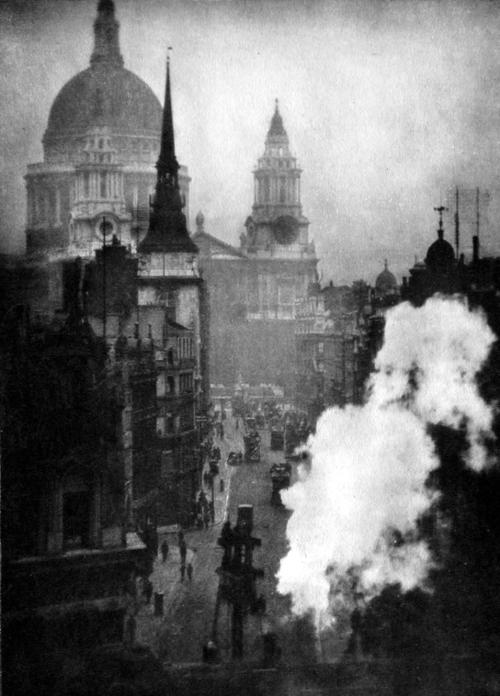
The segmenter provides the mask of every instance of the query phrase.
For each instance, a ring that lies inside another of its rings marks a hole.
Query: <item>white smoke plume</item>
[[[424,582],[432,561],[427,546],[417,538],[416,521],[430,506],[436,495],[425,486],[428,476],[439,464],[432,441],[427,431],[429,424],[443,423],[453,427],[465,426],[469,443],[468,464],[477,471],[486,465],[483,437],[491,435],[492,411],[478,393],[475,376],[487,357],[495,337],[481,314],[470,312],[463,300],[433,297],[421,309],[404,302],[387,312],[383,347],[378,353],[365,405],[327,409],[318,420],[315,433],[307,443],[311,465],[300,470],[298,482],[282,494],[283,502],[292,512],[287,528],[290,550],[280,563],[278,591],[291,594],[293,611],[299,615],[313,608],[318,614],[327,610],[331,597],[355,571],[357,590],[369,596],[389,583],[399,582],[405,591]]]

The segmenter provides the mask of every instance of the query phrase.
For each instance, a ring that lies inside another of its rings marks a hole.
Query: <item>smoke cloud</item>
[[[463,300],[434,297],[419,309],[404,302],[387,313],[383,346],[377,355],[364,406],[328,409],[319,418],[315,432],[306,443],[311,465],[300,468],[298,482],[282,494],[283,502],[292,512],[287,528],[290,550],[280,563],[278,591],[291,594],[293,611],[299,615],[312,609],[319,613],[330,608],[339,589],[353,586],[345,581],[354,577],[357,589],[368,597],[389,583],[400,583],[404,591],[424,583],[432,562],[429,548],[417,537],[416,522],[438,496],[425,485],[428,475],[440,465],[427,426],[439,423],[465,428],[469,445],[466,463],[476,471],[487,465],[483,438],[491,436],[492,412],[478,392],[475,377],[487,357],[495,337],[481,314],[470,312]]]

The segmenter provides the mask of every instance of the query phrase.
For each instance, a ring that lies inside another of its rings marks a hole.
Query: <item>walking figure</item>
[[[187,565],[187,573],[188,581],[192,582],[193,569],[192,565],[193,564],[189,563]]]
[[[143,594],[145,598],[146,602],[146,604],[149,604],[151,600],[153,592],[153,587],[152,583],[149,578],[145,577],[143,585],[144,587]]]
[[[184,539],[183,538],[181,542],[179,545],[179,549],[181,561],[182,564],[185,564],[187,551],[187,547],[186,543]]]
[[[181,562],[180,570],[181,576],[181,581],[184,581],[185,574],[186,568],[185,560],[183,559]]]
[[[164,563],[166,562],[169,550],[169,546],[167,540],[164,540],[161,545],[161,549],[162,561]]]
[[[126,621],[125,628],[125,643],[130,646],[134,645],[135,639],[136,625],[136,621],[133,615],[130,615]]]

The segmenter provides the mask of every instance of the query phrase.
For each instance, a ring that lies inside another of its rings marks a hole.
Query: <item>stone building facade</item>
[[[43,141],[43,162],[29,164],[26,175],[27,207],[26,249],[32,270],[33,306],[36,311],[49,312],[60,307],[62,284],[60,260],[78,257],[90,259],[103,242],[114,234],[122,244],[134,251],[148,229],[150,195],[154,192],[156,178],[155,163],[160,149],[162,108],[152,90],[136,75],[125,68],[119,45],[119,25],[115,17],[114,3],[110,0],[100,0],[94,27],[94,45],[89,66],[69,80],[58,93],[52,105]],[[189,206],[189,176],[185,167],[180,167],[178,180],[185,209]]]
[[[202,316],[204,286],[198,267],[198,249],[189,234],[183,209],[184,205],[179,182],[179,164],[176,160],[170,87],[170,67],[168,61],[160,154],[157,163],[157,179],[147,234],[138,246],[138,311],[141,317],[149,317],[149,330],[155,346],[158,373],[157,392],[159,407],[157,418],[157,439],[161,457],[161,478],[164,500],[168,518],[163,521],[189,524],[192,506],[201,483],[202,457],[197,419],[207,412],[209,387],[207,373],[205,335],[206,325]]]
[[[302,211],[300,187],[301,171],[291,151],[281,115],[276,104],[262,155],[254,172],[254,203],[238,248],[222,242],[206,232],[202,215],[197,216],[197,230],[193,238],[200,249],[200,263],[207,286],[211,321],[210,330],[210,370],[212,383],[235,384],[239,381],[257,385],[263,383],[280,385],[289,393],[293,393],[294,383],[293,367],[295,360],[294,321],[296,300],[306,295],[310,284],[317,280],[316,267],[318,260],[308,232],[309,223]]]

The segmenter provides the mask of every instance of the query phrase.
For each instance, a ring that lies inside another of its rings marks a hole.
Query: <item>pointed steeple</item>
[[[163,116],[161,142],[160,154],[156,165],[158,172],[158,177],[161,178],[169,177],[177,183],[177,179],[179,167],[175,154],[175,146],[173,120],[171,96],[170,77],[170,57],[167,53],[166,83]]]
[[[157,171],[157,178],[155,194],[151,212],[148,232],[138,247],[141,253],[158,253],[179,252],[196,253],[198,249],[190,237],[186,224],[186,217],[182,211],[183,205],[178,182],[178,174],[179,166],[175,154],[175,147],[170,85],[170,62],[167,56],[166,83],[160,154],[156,165]]]
[[[279,111],[278,98],[275,101],[275,111],[273,115],[268,133],[268,138],[275,136],[282,137],[287,135],[283,125],[282,117]]]
[[[123,67],[123,59],[120,52],[119,43],[119,24],[115,17],[115,10],[113,0],[99,0],[97,11],[97,17],[94,23],[94,47],[90,62],[92,67],[103,64],[107,66]]]

